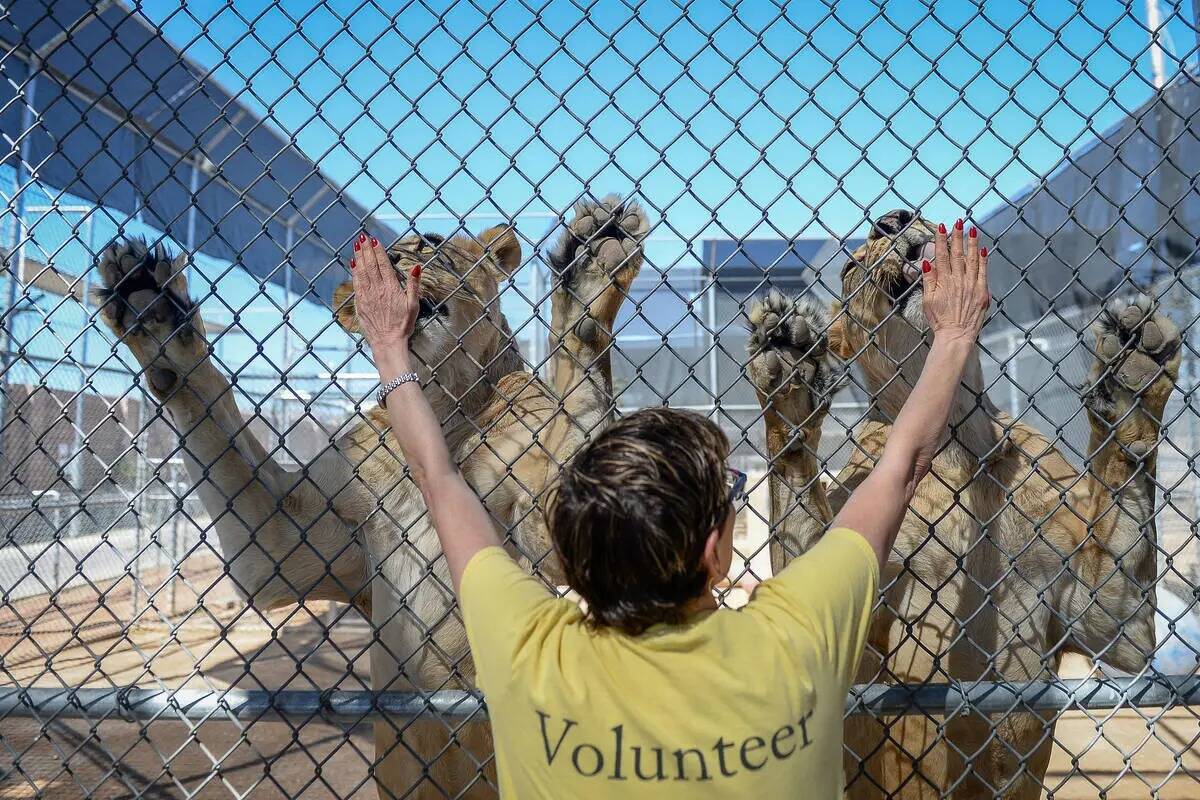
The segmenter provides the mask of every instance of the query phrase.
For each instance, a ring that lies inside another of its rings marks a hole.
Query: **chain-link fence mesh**
[[[0,351],[0,797],[488,796],[496,784],[486,720],[431,527],[371,396],[377,382],[344,294],[346,246],[362,227],[389,242],[421,231],[449,282],[443,302],[454,341],[429,356],[428,388],[466,473],[534,571],[557,583],[536,542],[544,491],[557,467],[613,413],[659,404],[702,410],[723,426],[751,480],[722,602],[734,606],[824,529],[823,500],[836,506],[869,465],[920,361],[904,268],[928,221],[970,214],[992,248],[994,309],[943,460],[922,486],[886,577],[859,682],[847,702],[846,777],[852,797],[1194,797],[1197,787],[1198,616],[1196,358],[1186,333],[1200,311],[1200,130],[1196,8],[1186,2],[1051,4],[465,4],[28,2],[0,7],[2,321]],[[825,339],[851,377],[826,414],[783,421],[801,388],[753,383],[751,338],[774,355],[804,360]],[[835,307],[803,342],[780,333],[804,307],[774,300],[783,328],[765,330],[757,303],[773,289]],[[616,191],[635,199],[617,225],[581,226],[578,202]],[[500,271],[471,247],[512,230],[524,256]],[[568,270],[550,252],[565,226],[593,253]],[[600,293],[620,310],[580,326],[584,300]],[[607,240],[636,255],[607,273]]]

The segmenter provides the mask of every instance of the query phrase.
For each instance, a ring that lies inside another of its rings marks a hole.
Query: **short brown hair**
[[[708,578],[701,558],[709,531],[723,523],[729,511],[724,464],[729,452],[728,440],[718,426],[698,413],[654,407],[634,413],[614,423],[584,447],[561,473],[550,512],[550,532],[569,584],[586,602],[591,623],[635,635],[658,623],[682,623],[685,603],[700,596]]]

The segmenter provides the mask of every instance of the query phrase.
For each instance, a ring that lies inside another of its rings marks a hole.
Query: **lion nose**
[[[911,223],[915,215],[907,210],[893,210],[880,217],[873,225],[873,238],[880,236],[893,236],[899,233]]]

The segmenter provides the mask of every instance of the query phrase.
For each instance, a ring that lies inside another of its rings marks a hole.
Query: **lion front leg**
[[[638,204],[611,194],[598,202],[582,201],[575,205],[574,214],[548,257],[558,281],[552,298],[549,381],[586,435],[593,425],[609,418],[612,402],[611,346],[615,319],[643,262],[642,242],[650,226],[645,213]]]
[[[374,772],[376,788],[380,800],[439,798],[496,798],[498,793],[490,725],[483,721],[461,723],[455,720],[434,719],[409,722],[380,721],[374,724],[376,763]]]
[[[778,574],[789,561],[808,549],[824,532],[833,515],[820,478],[822,467],[816,455],[822,428],[833,394],[843,385],[843,376],[835,371],[828,357],[827,331],[831,324],[825,311],[805,301],[773,291],[750,307],[747,372],[762,406],[769,463],[770,513],[771,536],[770,551],[773,572]]]
[[[375,578],[372,613],[375,635],[370,658],[373,691],[382,692],[465,690],[474,687],[475,668],[438,539],[418,496],[414,493],[394,496],[384,525],[373,525],[367,535],[373,553],[390,552]],[[399,798],[495,798],[497,791],[490,727],[486,721],[443,716],[429,710],[416,719],[385,719],[375,723],[375,780],[380,800]]]
[[[614,411],[610,349],[616,316],[643,261],[641,242],[649,228],[645,212],[635,203],[611,195],[598,202],[581,201],[548,258],[558,277],[553,295],[548,385],[529,373],[513,373],[501,379],[496,388],[496,401],[479,418],[481,433],[468,443],[462,466],[465,476],[496,517],[507,525],[517,550],[537,571],[555,581],[562,581],[561,569],[553,555],[544,513],[545,491],[583,443],[609,422]]]
[[[306,469],[306,476],[282,470],[250,432],[236,404],[229,382],[213,363],[198,306],[188,297],[184,255],[172,259],[162,247],[151,248],[138,239],[115,242],[101,254],[97,266],[102,284],[95,292],[101,318],[137,359],[152,398],[166,410],[181,440],[180,450],[192,481],[211,519],[236,586],[257,608],[268,608],[312,597],[347,601],[365,585],[365,561],[348,528],[333,511],[335,502],[321,491],[344,496],[352,491],[353,478],[344,458],[324,456]]]
[[[1084,399],[1092,429],[1087,472],[1073,510],[1084,522],[1074,524],[1079,533],[1076,550],[1070,561],[1072,572],[1058,604],[1073,641],[1085,654],[1132,673],[1145,667],[1156,644],[1154,619],[1157,541],[1155,521],[1156,452],[1166,404],[1176,384],[1181,358],[1181,335],[1175,323],[1156,310],[1150,298],[1141,295],[1132,303],[1115,302],[1104,310],[1096,326],[1096,358]]]

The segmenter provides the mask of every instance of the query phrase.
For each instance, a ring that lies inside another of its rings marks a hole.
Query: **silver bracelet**
[[[402,385],[411,382],[416,382],[420,379],[416,372],[402,373],[380,387],[377,396],[379,404],[386,409],[387,398],[390,393]]]

